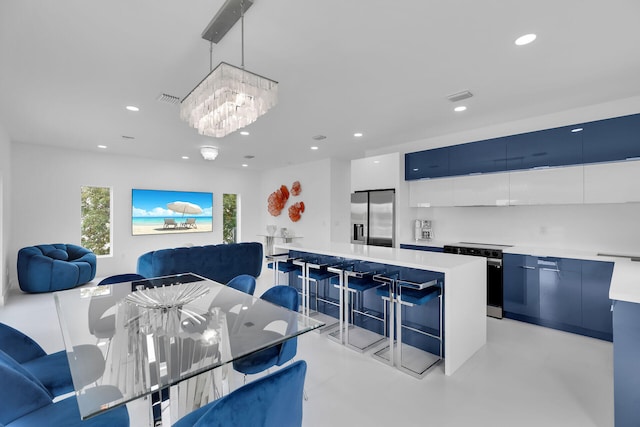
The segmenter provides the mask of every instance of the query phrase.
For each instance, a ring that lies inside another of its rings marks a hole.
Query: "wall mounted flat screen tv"
[[[213,228],[212,210],[213,206],[213,193],[205,192],[172,191],[162,190],[132,189],[132,235],[141,235],[177,233],[212,232]]]

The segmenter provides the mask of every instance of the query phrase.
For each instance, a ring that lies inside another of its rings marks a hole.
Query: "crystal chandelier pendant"
[[[265,113],[277,103],[277,82],[226,63],[222,61],[181,103],[179,116],[191,126],[197,129],[200,134],[208,136],[220,138],[252,123]]]

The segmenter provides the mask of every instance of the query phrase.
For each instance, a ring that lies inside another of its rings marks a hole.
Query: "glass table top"
[[[179,275],[108,285],[73,289],[54,293],[55,300],[80,411],[83,419],[172,385],[322,326],[323,323],[194,274],[188,273]]]

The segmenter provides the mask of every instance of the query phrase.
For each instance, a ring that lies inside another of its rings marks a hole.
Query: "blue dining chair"
[[[33,339],[21,332],[3,323],[0,323],[0,349],[41,382],[52,397],[59,396],[74,391],[74,387],[71,375],[66,351],[61,351],[54,353],[48,354]],[[104,358],[99,348],[93,345],[82,345],[74,348],[74,352],[82,353],[88,360],[92,360],[91,366],[86,366],[87,378],[89,382],[95,381],[103,374],[105,366]],[[83,386],[88,384],[80,384]]]
[[[123,406],[109,410],[102,414],[86,420],[81,421],[77,399],[73,396],[54,403],[46,389],[36,378],[32,376],[16,361],[4,353],[0,351],[0,378],[2,378],[2,387],[0,387],[0,425],[7,427],[43,426],[52,427],[101,427],[105,426],[114,427],[129,427],[129,417],[127,409]],[[87,394],[111,400],[121,397],[121,393],[117,388],[108,386],[101,386],[86,390]]]
[[[235,277],[228,282],[227,286],[251,295],[253,295],[255,291],[256,285],[256,279],[252,276],[247,274],[243,274]]]
[[[256,374],[266,370],[276,365],[280,366],[294,358],[297,352],[297,338],[292,338],[284,342],[249,355],[232,363],[235,370],[246,375],[251,374]],[[278,285],[270,288],[262,294],[260,298],[293,311],[297,311],[299,304],[299,297],[296,289],[292,287],[284,285]]]
[[[225,396],[208,404],[181,418],[173,427],[189,427],[193,426],[206,427],[247,426],[276,427],[297,427],[302,425],[302,402],[304,383],[307,367],[307,362],[300,360],[272,374],[267,375],[245,385]]]

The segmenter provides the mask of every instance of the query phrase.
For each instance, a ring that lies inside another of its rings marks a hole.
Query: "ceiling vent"
[[[317,136],[313,136],[312,139],[318,141],[326,139],[327,137],[323,135],[315,135]]]
[[[173,105],[176,105],[180,103],[180,98],[175,96],[164,93],[162,93],[157,97],[157,101]]]
[[[465,91],[461,92],[446,96],[448,97],[446,98],[452,102],[457,102],[466,99],[470,98],[474,95],[469,91]]]

